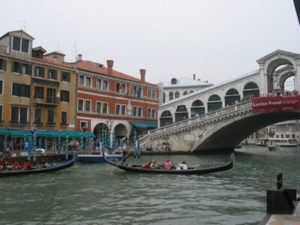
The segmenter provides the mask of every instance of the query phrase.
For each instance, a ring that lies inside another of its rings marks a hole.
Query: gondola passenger
[[[28,161],[30,160],[26,160],[26,161],[23,165],[24,169],[29,170],[33,169],[32,168],[32,166],[30,162]]]

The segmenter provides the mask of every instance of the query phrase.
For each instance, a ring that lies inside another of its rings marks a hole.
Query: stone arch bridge
[[[234,147],[251,134],[259,129],[275,123],[295,119],[300,119],[300,95],[284,96],[262,97],[246,100],[237,104],[182,121],[177,122],[161,127],[150,132],[140,140],[143,150],[150,147],[155,150],[161,150],[164,148],[170,147],[172,151],[197,152],[220,152],[231,151]]]

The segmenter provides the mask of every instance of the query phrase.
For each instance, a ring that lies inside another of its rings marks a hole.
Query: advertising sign
[[[255,112],[263,112],[282,111],[299,110],[300,108],[300,95],[291,95],[289,96],[276,96],[262,97],[252,98],[252,111]]]

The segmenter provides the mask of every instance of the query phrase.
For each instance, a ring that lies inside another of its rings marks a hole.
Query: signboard
[[[264,97],[252,98],[252,111],[255,112],[266,112],[279,111],[283,111],[300,110],[300,95],[291,95],[289,96],[276,96]]]

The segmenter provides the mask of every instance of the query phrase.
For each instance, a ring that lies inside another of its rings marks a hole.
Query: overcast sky
[[[57,50],[66,54],[66,61],[74,61],[76,54],[81,53],[84,59],[95,61],[106,65],[106,59],[114,59],[114,69],[139,78],[139,69],[146,69],[146,80],[155,83],[167,81],[174,77],[178,78],[182,77],[191,78],[194,73],[202,80],[207,80],[212,83],[219,83],[258,69],[256,60],[278,49],[300,53],[300,28],[294,6],[293,0],[150,0],[49,0],[1,0],[0,27],[1,36],[9,31],[23,29],[35,38],[34,47],[41,45],[48,53]]]

